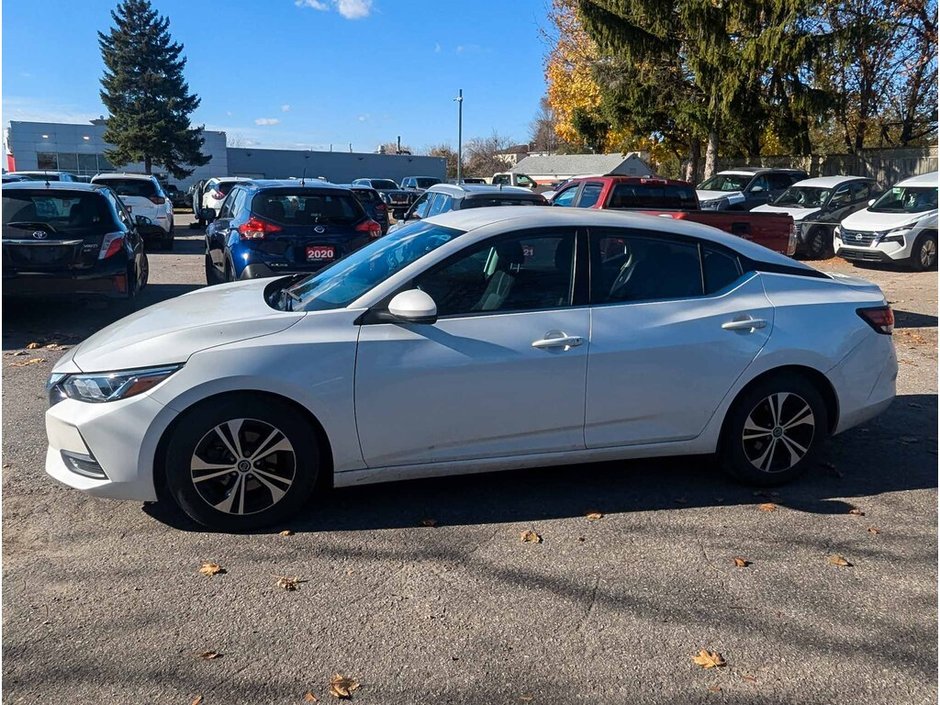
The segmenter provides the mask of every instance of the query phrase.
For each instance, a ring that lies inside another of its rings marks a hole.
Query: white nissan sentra
[[[410,224],[314,274],[254,280],[205,288],[142,310],[96,333],[59,360],[49,381],[47,473],[64,483],[95,495],[132,500],[175,501],[195,522],[233,531],[283,520],[303,506],[321,479],[336,486],[522,467],[668,455],[717,453],[724,468],[741,480],[765,486],[790,480],[809,467],[811,453],[829,436],[866,421],[889,406],[895,394],[897,364],[892,340],[893,314],[879,287],[858,279],[823,273],[749,242],[704,226],[636,214],[505,206],[452,212]]]

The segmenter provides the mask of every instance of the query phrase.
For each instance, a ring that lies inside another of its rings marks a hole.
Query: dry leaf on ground
[[[753,676],[749,675],[742,675],[742,680],[749,682],[757,682],[757,678]]]
[[[765,512],[771,512],[775,511],[778,505],[772,502],[763,503],[757,506],[759,510]]]
[[[347,699],[351,697],[351,693],[360,687],[359,683],[351,677],[341,675],[337,673],[331,678],[329,691],[332,696],[342,699]]]
[[[318,702],[319,700],[312,692],[308,691],[304,694],[303,701],[305,702]]]
[[[15,362],[10,366],[17,367],[23,367],[44,362],[45,360],[42,358],[34,357],[36,358],[30,358],[19,362]]]
[[[200,705],[203,701],[203,696],[201,695],[197,695],[193,700],[191,704],[192,705]]]
[[[706,669],[718,667],[723,667],[727,664],[719,652],[710,652],[703,649],[698,652],[698,654],[692,657],[694,663]]]
[[[198,657],[204,660],[213,660],[219,658],[222,654],[215,651],[206,651],[199,654],[198,653]]]
[[[880,529],[876,527],[872,526],[867,529],[868,533],[870,533],[874,535],[876,535],[880,533]]]
[[[585,516],[589,520],[593,521],[598,520],[604,517],[604,514],[601,512],[592,510],[592,511],[587,512]]]
[[[305,581],[296,576],[276,576],[277,578],[276,586],[288,591],[294,591],[298,589],[300,583]]]
[[[520,537],[521,541],[527,543],[541,543],[542,539],[541,535],[536,532],[532,530],[528,530],[521,532]]]
[[[843,567],[852,567],[853,564],[848,561],[847,559],[842,556],[837,554],[833,554],[828,557],[828,562],[833,565]]]
[[[208,576],[212,576],[218,574],[224,574],[226,570],[219,565],[219,564],[211,562],[204,562],[199,569],[199,573]]]
[[[722,688],[719,686],[710,686],[708,689],[709,692],[712,692],[717,693],[722,691]]]
[[[425,518],[420,521],[421,526],[428,527],[436,527],[438,523],[436,519],[430,518]]]
[[[865,512],[862,510],[856,507],[852,507],[848,512],[849,515],[858,516],[865,516]]]
[[[291,530],[287,529],[280,531],[280,535],[286,537],[293,536],[294,534],[295,533]]]
[[[20,350],[9,354],[12,356],[24,356],[30,354],[25,350]]]
[[[741,557],[735,557],[732,559],[735,566],[741,568],[751,566],[751,562]]]
[[[41,347],[40,343],[36,342],[31,342],[26,345],[26,349],[37,349]]]

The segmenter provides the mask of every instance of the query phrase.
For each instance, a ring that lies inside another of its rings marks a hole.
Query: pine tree
[[[142,160],[149,175],[154,164],[159,164],[178,180],[192,173],[194,167],[206,164],[211,158],[200,151],[204,141],[200,134],[202,128],[191,128],[189,116],[200,105],[200,99],[190,92],[182,73],[187,61],[182,55],[183,45],[172,41],[168,30],[169,19],[158,14],[147,0],[123,0],[111,14],[115,25],[107,34],[99,32],[99,44],[105,66],[100,96],[109,113],[104,139],[115,147],[105,153],[110,162],[120,165]]]

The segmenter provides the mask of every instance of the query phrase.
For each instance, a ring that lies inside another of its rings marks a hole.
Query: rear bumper
[[[125,298],[127,294],[127,277],[126,264],[106,270],[87,274],[75,274],[64,272],[35,272],[4,274],[2,280],[3,296],[43,296],[61,294],[73,294]]]

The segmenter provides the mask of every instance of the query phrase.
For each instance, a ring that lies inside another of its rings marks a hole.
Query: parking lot
[[[328,702],[331,676],[348,675],[360,684],[351,699],[365,703],[842,703],[930,703],[937,699],[937,274],[856,267],[835,258],[816,266],[869,278],[883,287],[897,314],[895,338],[900,364],[897,399],[886,414],[830,440],[813,474],[776,491],[757,492],[728,480],[700,458],[608,463],[521,471],[335,490],[319,495],[298,519],[264,532],[238,536],[206,532],[167,507],[94,499],[45,477],[44,381],[60,352],[131,310],[127,305],[71,301],[3,302],[3,673],[5,702],[134,703],[301,703],[307,694]],[[204,285],[202,233],[185,228],[192,216],[177,213],[177,248],[150,254],[151,277],[138,305],[148,305]],[[701,649],[720,653],[727,665],[705,670],[691,660]],[[198,572],[207,560],[224,569],[211,577]],[[281,577],[298,578],[295,591],[277,586]],[[540,534],[541,542],[521,540],[526,530]]]

